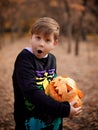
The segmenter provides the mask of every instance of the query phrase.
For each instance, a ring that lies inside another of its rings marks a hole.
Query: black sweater
[[[36,58],[33,53],[30,52],[26,49],[25,49],[17,56],[14,68],[13,76],[12,77],[13,81],[14,93],[14,101],[15,99],[14,108],[14,114],[16,125],[20,125],[20,127],[22,127],[27,119],[34,117],[34,119],[38,119],[43,121],[44,122],[49,125],[50,124],[57,118],[61,118],[66,117],[69,115],[70,110],[70,106],[68,102],[65,102],[61,103],[56,101],[50,97],[45,94],[44,91],[47,84],[50,81],[56,76],[56,59],[54,55],[50,53],[48,55],[46,58],[40,59]]]

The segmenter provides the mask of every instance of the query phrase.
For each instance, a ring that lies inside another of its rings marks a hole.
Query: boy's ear
[[[58,40],[55,40],[54,43],[54,45],[57,45],[58,44]]]

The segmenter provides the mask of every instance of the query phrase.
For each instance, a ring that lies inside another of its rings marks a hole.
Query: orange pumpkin
[[[83,96],[83,92],[77,87],[76,83],[72,78],[59,76],[55,78],[54,78],[46,88],[45,93],[50,96],[54,99],[60,102],[68,101],[70,102],[74,100],[77,100],[77,104],[74,105],[74,107],[77,107],[82,106],[82,102],[81,99]]]

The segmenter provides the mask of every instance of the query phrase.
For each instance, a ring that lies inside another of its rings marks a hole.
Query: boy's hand
[[[79,107],[75,108],[74,106],[77,102],[77,100],[70,102],[70,111],[69,118],[72,118],[77,116],[81,113],[82,109],[82,107]]]

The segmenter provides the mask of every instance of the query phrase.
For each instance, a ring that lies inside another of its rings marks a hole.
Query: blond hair
[[[43,18],[39,18],[33,25],[30,31],[31,35],[36,34],[40,34],[40,33],[44,35],[45,36],[50,35],[52,32],[54,34],[54,38],[55,40],[58,39],[59,34],[60,30],[60,26],[59,25],[54,19],[47,17],[41,17]]]

